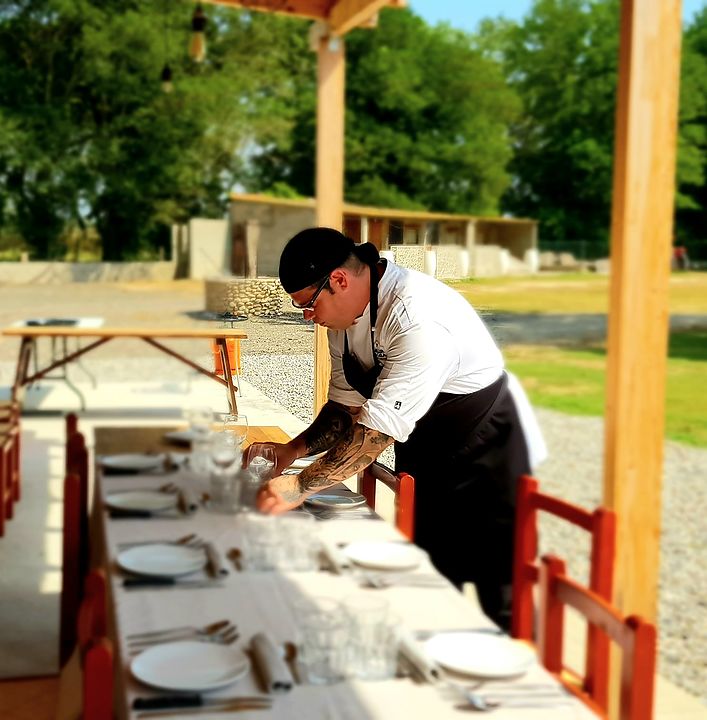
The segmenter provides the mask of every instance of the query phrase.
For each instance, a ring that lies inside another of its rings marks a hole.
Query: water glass
[[[189,425],[190,430],[196,435],[206,435],[210,432],[213,419],[213,412],[210,407],[202,406],[188,407],[182,412]]]
[[[246,440],[248,431],[248,420],[246,416],[242,414],[232,414],[219,414],[218,419],[222,430],[232,433],[240,447],[242,447]]]
[[[239,446],[235,438],[231,433],[225,431],[221,431],[212,434],[210,437],[210,459],[215,470],[222,473],[232,469],[236,462],[240,460],[242,454]]]
[[[363,680],[380,680],[392,678],[396,676],[399,645],[399,632],[400,624],[398,618],[390,613],[387,600],[367,594],[358,594],[345,599],[342,606],[350,625],[351,634],[347,652],[347,663],[346,668],[348,674]]]
[[[243,550],[244,562],[246,569],[256,571],[266,571],[278,568],[284,549],[281,535],[279,518],[275,516],[263,515],[256,513],[248,513],[244,516],[243,531]]]
[[[271,477],[276,461],[276,455],[274,447],[267,445],[251,445],[247,451],[246,459],[248,468],[254,475],[258,477],[261,483],[267,481]]]
[[[257,510],[257,496],[262,484],[260,478],[251,472],[249,468],[241,471],[241,505],[244,510]]]
[[[297,640],[299,655],[309,682],[313,684],[329,684],[342,680],[346,674],[346,659],[349,640],[349,627],[346,615],[338,601],[328,598],[311,598],[306,601],[295,603],[294,608],[298,623]]]
[[[229,472],[212,472],[210,475],[210,503],[209,507],[212,511],[229,514],[238,512],[241,506],[240,502],[241,494],[241,485],[239,477],[237,473]]]
[[[314,516],[307,513],[297,512],[289,512],[279,517],[281,540],[284,549],[280,569],[285,570],[307,572],[319,570],[319,556],[321,548],[318,530],[318,524]]]

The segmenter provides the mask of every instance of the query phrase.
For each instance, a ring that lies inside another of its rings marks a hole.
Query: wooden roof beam
[[[332,7],[328,19],[328,23],[332,34],[340,36],[359,26],[370,27],[375,25],[377,13],[384,7],[388,6],[400,8],[405,6],[404,0],[339,0]]]

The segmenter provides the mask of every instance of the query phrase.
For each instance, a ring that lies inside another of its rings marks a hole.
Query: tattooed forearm
[[[325,456],[302,471],[299,475],[299,488],[302,493],[309,493],[329,487],[348,478],[362,470],[374,461],[384,448],[393,443],[393,438],[382,433],[358,424],[349,428],[334,446]]]
[[[350,408],[334,402],[327,402],[323,407],[311,426],[303,433],[307,454],[316,454],[329,449],[350,430],[354,423],[360,408]]]

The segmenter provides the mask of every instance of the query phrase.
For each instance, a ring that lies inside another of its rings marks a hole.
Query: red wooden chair
[[[83,711],[82,716],[84,720],[112,720],[113,712],[113,650],[111,642],[107,639],[106,604],[106,577],[103,570],[98,569],[90,572],[86,577],[84,588],[84,596],[79,610],[77,626],[78,646],[81,654],[82,676],[82,699]]]
[[[77,639],[77,626],[76,622],[81,602],[81,587],[82,581],[80,569],[81,563],[80,557],[81,497],[81,481],[77,474],[68,474],[64,482],[62,569],[62,586],[60,600],[60,630],[59,651],[60,667],[63,667],[73,652]]]
[[[78,420],[75,414],[71,413],[66,416],[66,438],[65,475],[77,475],[80,481],[79,508],[80,525],[79,530],[79,587],[88,570],[89,548],[88,504],[89,488],[89,465],[88,452],[83,434],[78,431]]]
[[[5,534],[5,521],[14,518],[14,503],[20,500],[21,492],[20,460],[21,448],[20,417],[19,404],[12,402],[1,402],[0,407],[0,538]]]
[[[405,472],[395,473],[384,465],[376,461],[363,470],[358,479],[358,492],[364,496],[369,507],[375,510],[376,486],[376,481],[380,481],[394,492],[395,498],[395,525],[402,534],[410,540],[414,539],[415,484],[414,478]]]
[[[517,495],[513,580],[511,633],[513,637],[533,642],[534,636],[535,604],[533,598],[533,589],[539,578],[539,569],[537,561],[537,511],[546,512],[582,528],[591,534],[591,562],[589,589],[611,602],[615,548],[615,513],[601,507],[592,512],[539,491],[537,479],[524,475],[519,480]],[[602,707],[606,708],[608,696],[609,639],[590,624],[588,628],[586,668],[582,684],[597,700]]]
[[[596,695],[562,680],[562,655],[564,608],[570,606],[583,615],[590,624],[598,628],[620,646],[623,652],[621,679],[619,720],[652,720],[653,708],[656,644],[656,631],[653,625],[634,615],[624,618],[607,600],[565,576],[565,563],[555,556],[544,556],[540,571],[541,597],[541,608],[538,638],[541,660],[547,669],[554,674],[573,693],[601,717],[606,717],[605,704],[597,700]]]

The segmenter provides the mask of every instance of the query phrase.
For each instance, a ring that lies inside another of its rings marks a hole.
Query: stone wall
[[[221,314],[227,312],[237,315],[252,316],[267,316],[278,315],[283,312],[283,304],[290,301],[288,297],[284,292],[278,280],[274,278],[245,279],[241,278],[223,277],[219,278],[210,278],[205,281],[205,303],[207,311]]]
[[[26,262],[0,262],[0,284],[5,285],[34,284],[64,284],[76,282],[119,282],[142,281],[167,281],[175,278],[176,267],[174,262],[168,261],[142,262],[111,262],[77,263],[54,261],[30,261]]]

